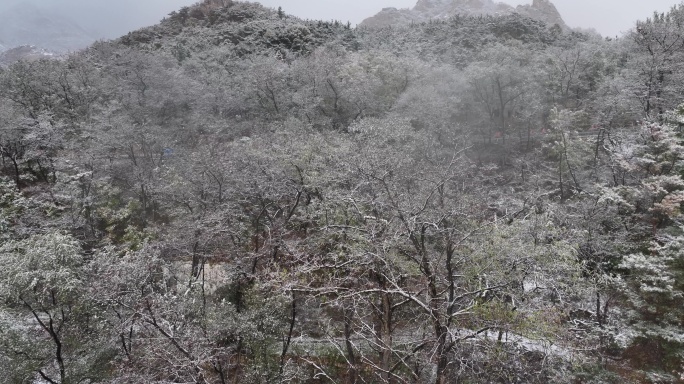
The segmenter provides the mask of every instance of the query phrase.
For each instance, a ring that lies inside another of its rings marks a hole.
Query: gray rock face
[[[550,0],[533,0],[531,5],[521,5],[514,7],[507,4],[495,2],[491,0],[418,0],[413,9],[406,9],[386,8],[374,16],[365,19],[360,26],[377,27],[392,25],[398,25],[426,21],[432,19],[444,19],[458,14],[475,16],[482,15],[504,15],[516,13],[542,21],[550,25],[557,24],[563,28],[568,28],[556,8]]]
[[[568,28],[554,4],[549,0],[533,0],[532,5],[519,5],[516,9],[517,12],[530,17],[541,20],[550,25],[557,24],[564,28]]]

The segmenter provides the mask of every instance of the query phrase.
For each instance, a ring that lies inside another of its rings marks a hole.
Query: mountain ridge
[[[516,13],[528,17],[545,22],[550,25],[558,25],[562,28],[568,28],[562,17],[551,0],[533,0],[531,4],[520,5],[516,7],[503,3],[490,0],[418,0],[415,6],[411,9],[384,8],[379,13],[364,20],[359,24],[363,27],[381,27],[391,25],[399,25],[426,21],[434,19],[445,19],[456,15],[477,16],[485,15],[502,16]]]

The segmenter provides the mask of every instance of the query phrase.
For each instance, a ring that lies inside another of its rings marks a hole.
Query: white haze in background
[[[56,13],[69,19],[87,31],[93,36],[100,39],[109,39],[121,36],[130,31],[156,24],[169,13],[184,6],[194,4],[197,0],[65,0],[0,0],[0,14],[5,9],[15,6],[29,3],[34,5],[46,14]]]
[[[672,6],[681,2],[676,0],[551,0],[554,4],[567,24],[572,28],[594,29],[604,36],[613,36],[620,35],[632,28],[637,20],[642,20],[652,15],[653,11],[666,12]],[[412,8],[418,0],[259,0],[261,4],[271,7],[282,6],[283,10],[287,13],[306,18],[315,19],[349,21],[353,24],[358,24],[365,18],[373,15],[385,7],[404,8]],[[533,0],[498,0],[511,5],[531,4]]]
[[[12,4],[30,2],[44,10],[56,12],[69,18],[94,36],[105,39],[118,37],[138,28],[155,24],[171,12],[183,6],[195,4],[198,0],[12,0],[0,0],[0,10]],[[593,28],[604,36],[617,36],[634,27],[636,20],[643,20],[655,11],[664,12],[680,1],[674,0],[552,0],[569,26],[587,29]],[[315,19],[349,21],[354,25],[373,15],[385,7],[410,8],[414,6],[417,0],[260,0],[263,5],[275,8],[281,6],[286,13],[304,18]],[[512,5],[531,4],[532,0],[503,0]]]

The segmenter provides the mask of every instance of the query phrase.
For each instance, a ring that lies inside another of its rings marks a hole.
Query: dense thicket
[[[62,61],[19,62],[0,71],[0,381],[10,383],[321,383],[526,383],[625,382],[675,383],[684,381],[684,261],[682,108],[684,48],[683,5],[638,23],[636,29],[616,41],[546,25],[518,16],[453,19],[384,29],[355,29],[343,23],[301,20],[251,3],[210,0],[175,12],[157,26],[135,31],[113,42],[101,42]]]

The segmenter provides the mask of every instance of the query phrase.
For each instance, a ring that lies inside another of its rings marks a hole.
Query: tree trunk
[[[349,384],[355,384],[357,380],[356,358],[351,340],[352,328],[352,315],[345,309],[344,320],[344,327],[345,345],[347,356],[347,360],[349,364]]]
[[[391,381],[391,375],[390,371],[391,367],[392,347],[392,307],[391,298],[389,294],[383,293],[381,297],[382,305],[380,336],[382,345],[381,358],[381,367],[383,371],[382,375],[384,380],[389,384]]]

